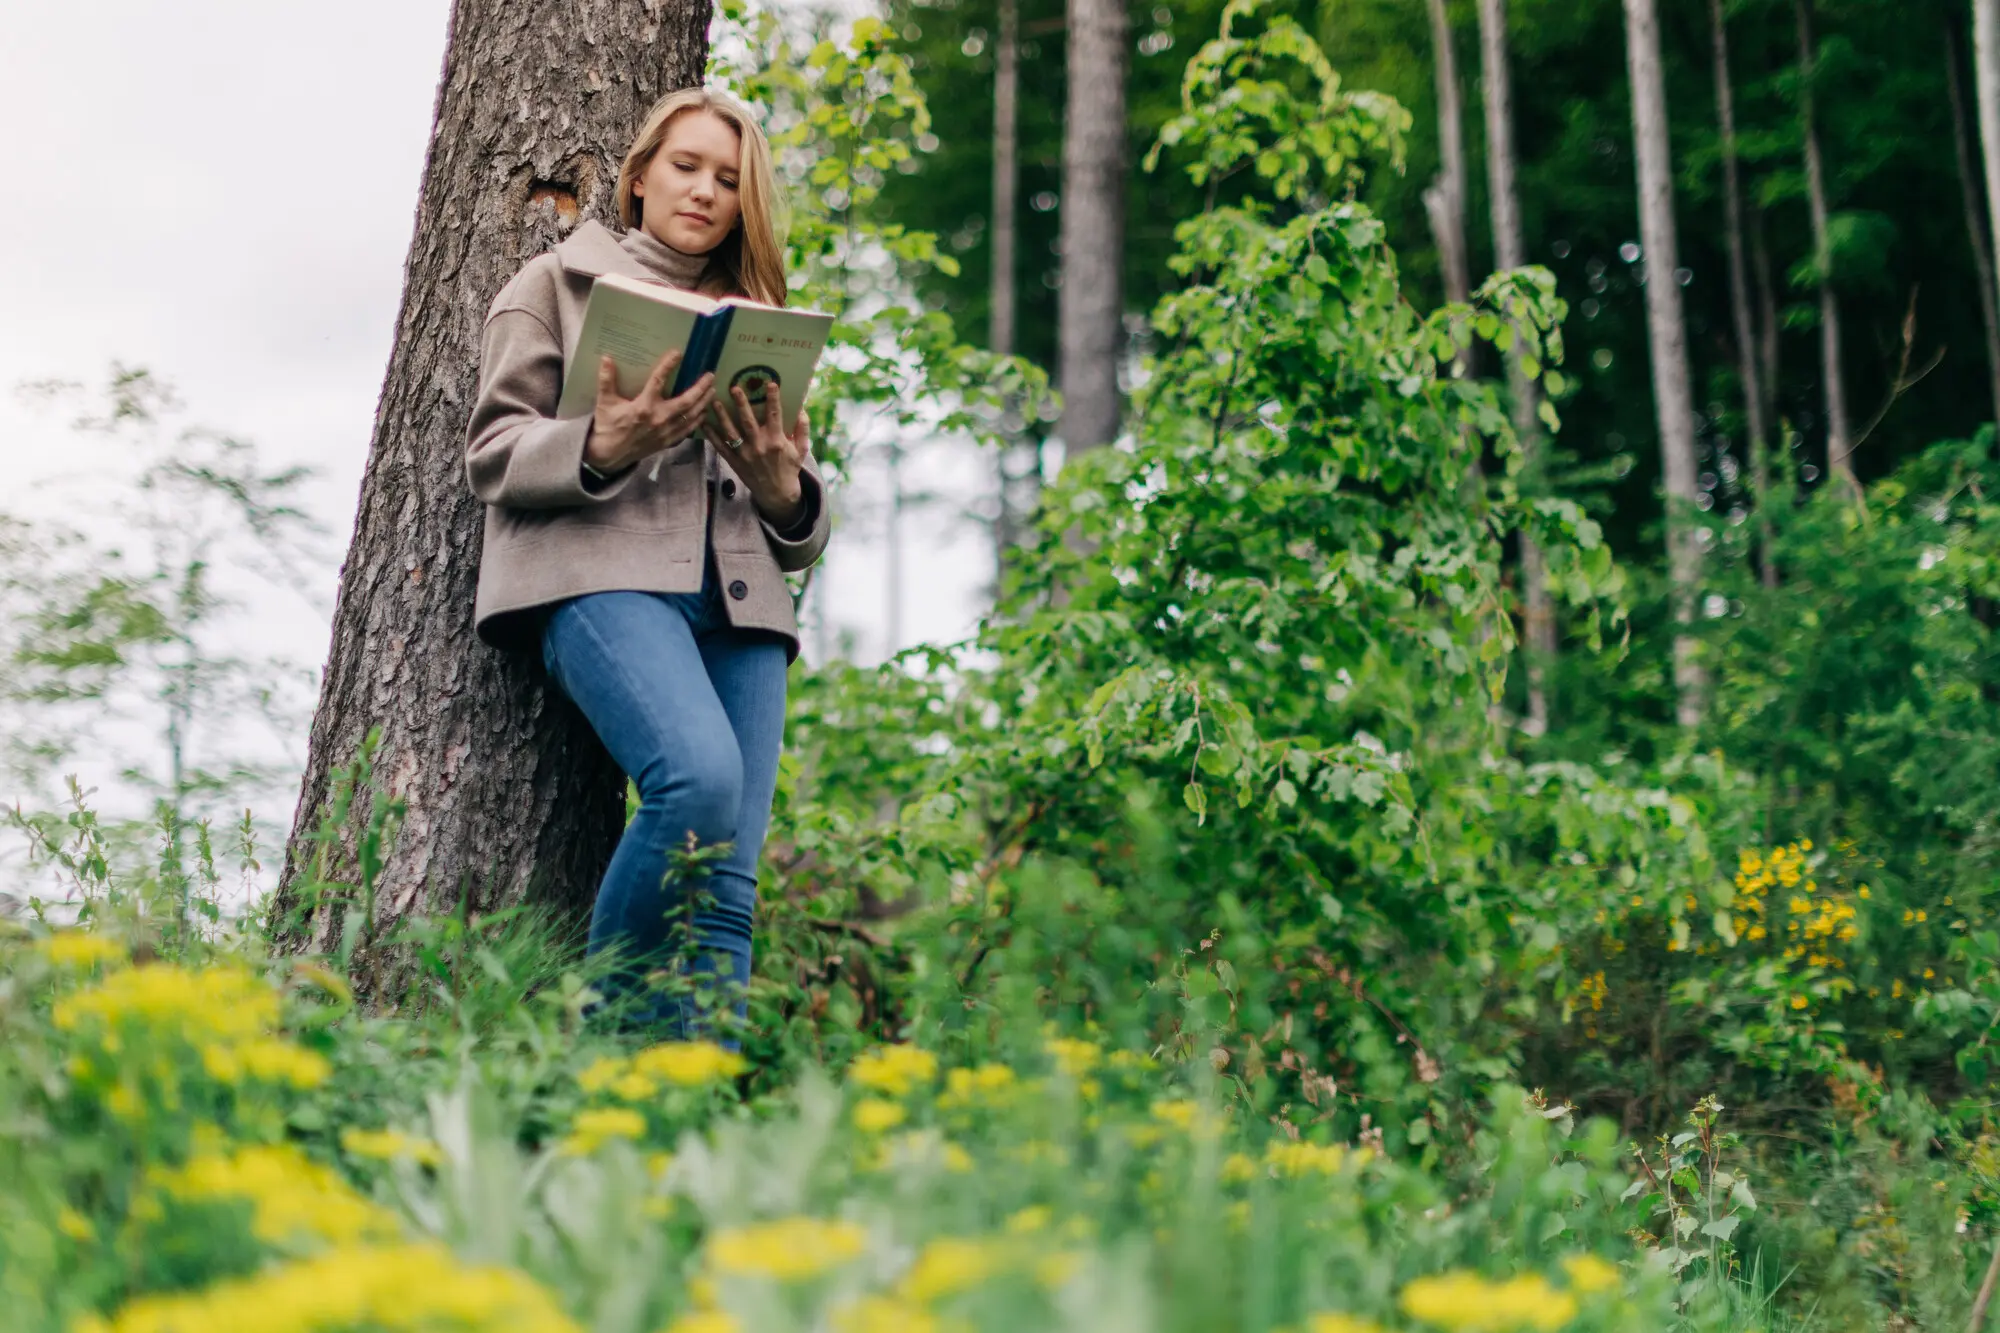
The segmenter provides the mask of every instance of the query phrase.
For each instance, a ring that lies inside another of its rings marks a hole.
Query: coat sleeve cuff
[[[781,570],[788,572],[803,570],[815,563],[824,549],[830,530],[830,520],[822,482],[814,469],[809,467],[801,471],[801,514],[790,526],[780,529],[758,515]]]
[[[514,436],[504,451],[505,473],[498,479],[489,502],[517,509],[548,509],[591,506],[607,502],[628,484],[637,468],[630,467],[600,482],[582,472],[584,452],[594,423],[590,416],[566,419],[537,418],[514,426]],[[476,457],[472,461],[475,470],[481,460]]]

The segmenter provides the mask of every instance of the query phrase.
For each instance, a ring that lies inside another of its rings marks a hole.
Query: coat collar
[[[600,223],[593,219],[584,222],[568,237],[556,246],[555,252],[564,269],[571,273],[594,277],[610,272],[641,279],[653,278],[638,261],[626,252],[614,235]]]

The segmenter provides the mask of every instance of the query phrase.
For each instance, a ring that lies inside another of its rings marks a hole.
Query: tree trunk
[[[2000,308],[1996,308],[1995,270],[1987,219],[1982,215],[1980,179],[1973,161],[1962,82],[1963,42],[1960,23],[1955,18],[1946,23],[1947,87],[1962,205],[1977,278],[1995,422],[2000,425]]]
[[[1508,54],[1506,0],[1479,0],[1488,175],[1496,270],[1524,267],[1526,256],[1516,178]],[[1555,620],[1547,585],[1545,558],[1533,536],[1524,530],[1520,534],[1520,566],[1523,585],[1524,639],[1527,651],[1527,732],[1538,736],[1546,733],[1549,722],[1546,675],[1558,649]],[[1540,440],[1538,387],[1513,360],[1508,366],[1513,423],[1533,479]]]
[[[1751,479],[1757,513],[1759,577],[1766,588],[1776,587],[1774,528],[1765,503],[1769,490],[1768,460],[1770,439],[1765,395],[1759,381],[1758,346],[1749,281],[1739,161],[1726,23],[1721,0],[1710,0],[1714,76],[1723,165],[1730,302],[1745,409]]]
[[[1126,93],[1128,22],[1126,0],[1067,0],[1068,53],[1060,232],[1062,271],[1059,318],[1059,370],[1064,403],[1059,428],[1068,456],[1110,443],[1118,434],[1121,412],[1118,370],[1124,344],[1122,277],[1125,191],[1127,174]]]
[[[1673,650],[1677,721],[1686,728],[1700,724],[1703,678],[1691,634],[1701,559],[1689,518],[1697,495],[1693,411],[1680,286],[1675,276],[1678,263],[1672,175],[1656,13],[1653,0],[1624,0],[1631,92],[1652,371],[1661,452],[1670,576],[1674,587],[1674,617],[1684,632],[1676,634]]]
[[[1973,24],[1975,85],[1988,216],[1994,223],[1989,239],[1993,245],[2000,248],[2000,0],[1973,0]],[[1996,250],[1996,270],[2000,270],[2000,250]]]
[[[1817,60],[1810,0],[1794,0],[1801,80],[1800,111],[1809,204],[1818,268],[1823,389],[1827,419],[1827,459],[1830,478],[1838,478],[1857,500],[1862,493],[1852,464],[1853,438],[1841,365],[1841,341],[1839,303],[1833,286],[1829,215],[1823,160],[1816,130],[1812,84]]]
[[[578,711],[545,688],[538,659],[495,651],[476,640],[471,622],[484,510],[464,479],[464,431],[477,384],[481,326],[492,295],[518,268],[590,217],[615,225],[616,169],[647,108],[663,93],[700,82],[707,57],[708,0],[455,0],[397,325],[339,592],[304,780],[274,915],[293,947],[327,949],[341,939],[343,911],[304,892],[318,878],[358,884],[356,829],[343,829],[316,875],[314,830],[336,782],[370,727],[382,729],[371,784],[355,794],[361,811],[378,795],[402,801],[406,815],[375,881],[375,921],[505,906],[531,899],[579,912],[590,900],[624,823],[624,779]],[[364,954],[356,977],[364,993],[389,999],[400,978]]]
[[[1435,81],[1439,123],[1440,166],[1438,176],[1424,192],[1423,201],[1438,251],[1446,302],[1465,303],[1470,296],[1469,261],[1465,219],[1467,173],[1462,126],[1463,115],[1453,39],[1444,0],[1428,0],[1434,48]],[[1461,351],[1455,361],[1456,373],[1462,376],[1470,371],[1468,352]]]
[[[990,243],[989,308],[989,347],[994,353],[1011,356],[1015,347],[1016,305],[1015,277],[1019,173],[1018,156],[1018,110],[1019,0],[999,0],[996,46],[995,105]],[[1017,449],[1011,437],[994,451],[997,508],[993,527],[995,594],[997,598],[1008,553],[1019,541],[1023,507],[1017,504],[1015,492],[1022,479],[1011,467]]]

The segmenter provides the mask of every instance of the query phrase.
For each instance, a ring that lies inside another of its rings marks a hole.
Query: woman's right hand
[[[697,431],[715,398],[714,375],[706,373],[685,392],[675,397],[665,396],[682,357],[680,350],[670,350],[660,359],[637,394],[626,400],[617,389],[615,364],[609,355],[600,359],[593,427],[584,450],[584,460],[599,471],[613,472],[681,441]]]

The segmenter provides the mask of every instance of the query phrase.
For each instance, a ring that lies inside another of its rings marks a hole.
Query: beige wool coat
[[[546,610],[568,597],[603,591],[697,592],[711,548],[731,625],[780,633],[794,658],[799,646],[792,600],[783,574],[809,568],[825,550],[831,520],[820,475],[810,460],[802,480],[807,513],[795,528],[782,533],[765,521],[722,455],[695,435],[601,482],[580,470],[593,418],[556,419],[554,412],[594,278],[607,272],[660,283],[670,280],[675,255],[646,236],[630,233],[623,241],[591,220],[550,251],[531,260],[496,296],[485,319],[478,391],[468,428],[465,463],[470,486],[486,508],[474,614],[476,631],[485,642],[504,648],[535,649]]]

